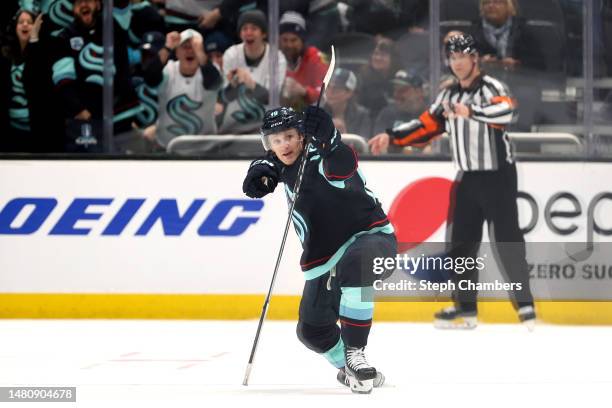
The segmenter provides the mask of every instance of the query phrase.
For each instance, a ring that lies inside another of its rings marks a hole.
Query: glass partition
[[[25,0],[3,3],[2,70],[1,153],[24,153],[26,158],[41,153],[159,156],[248,157],[264,152],[257,134],[266,108],[283,103],[299,111],[319,100],[320,84],[329,63],[331,44],[336,50],[336,70],[321,102],[347,140],[367,158],[369,139],[420,116],[440,91],[455,81],[444,52],[444,40],[451,32],[466,32],[476,38],[482,71],[505,84],[518,106],[518,117],[508,128],[519,157],[532,159],[573,158],[578,160],[612,157],[611,30],[612,7],[610,0],[412,0],[390,1],[348,0],[276,1],[195,0],[114,0]],[[387,157],[450,157],[449,139],[443,135],[429,144],[388,148]]]

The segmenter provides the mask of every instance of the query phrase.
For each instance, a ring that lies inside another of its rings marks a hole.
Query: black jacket
[[[37,42],[28,44],[23,57],[21,61],[24,65],[22,80],[29,112],[30,132],[21,132],[11,128],[8,114],[13,96],[12,88],[11,69],[14,60],[4,57],[0,59],[0,130],[2,134],[0,145],[1,151],[42,153],[47,152],[63,152],[63,132],[64,127],[62,111],[51,80],[52,74],[50,54],[48,50],[54,46],[53,39],[48,38],[42,39]]]
[[[518,17],[513,17],[513,22],[510,31],[508,42],[507,56],[519,60],[524,68],[539,69],[544,69],[546,65],[541,57],[542,53],[534,49],[535,42],[526,28],[526,23],[525,19]],[[473,22],[471,33],[477,44],[481,56],[488,55],[497,55],[497,51],[485,38],[482,19]]]
[[[61,96],[66,118],[72,118],[84,109],[88,110],[94,119],[102,119],[103,105],[103,31],[101,15],[93,28],[89,30],[81,26],[76,22],[61,32],[62,45],[55,59],[55,63],[53,67],[53,80],[57,90]],[[131,122],[141,109],[140,104],[130,80],[126,33],[115,21],[114,34],[114,118],[116,131],[127,130],[131,128]]]

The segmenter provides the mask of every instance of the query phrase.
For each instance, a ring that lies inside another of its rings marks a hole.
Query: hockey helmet
[[[467,54],[474,54],[478,52],[475,40],[471,35],[467,34],[458,34],[460,35],[455,35],[449,38],[445,44],[445,49],[447,57],[453,52]]]
[[[301,134],[303,134],[303,121],[302,114],[293,110],[291,107],[279,107],[265,112],[261,129],[261,136],[263,145],[266,150],[271,150],[271,147],[268,136],[282,131],[294,128]]]

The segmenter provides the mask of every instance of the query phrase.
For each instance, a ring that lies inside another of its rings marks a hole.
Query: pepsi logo
[[[399,193],[394,200],[388,213],[389,218],[395,229],[398,243],[398,251],[402,253],[429,239],[445,222],[448,216],[451,190],[453,186],[453,181],[439,177],[429,177],[412,182]]]

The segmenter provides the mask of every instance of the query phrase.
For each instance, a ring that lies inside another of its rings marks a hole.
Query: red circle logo
[[[390,208],[388,215],[394,227],[398,243],[398,251],[401,253],[406,251],[431,237],[447,219],[449,210],[450,197],[453,181],[438,177],[432,177],[418,180],[408,185],[397,195]]]

